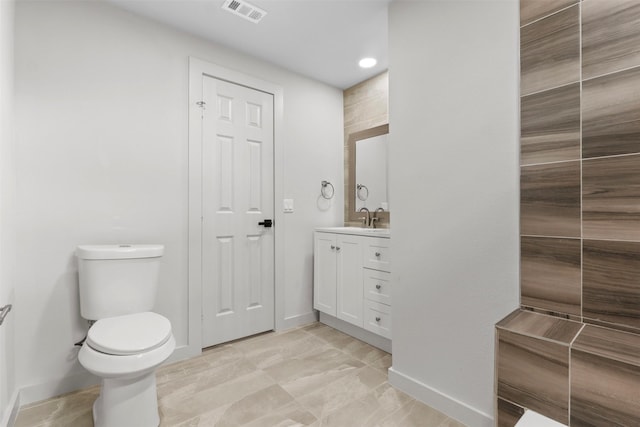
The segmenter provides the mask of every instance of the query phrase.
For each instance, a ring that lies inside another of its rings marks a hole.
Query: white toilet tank
[[[160,259],[164,251],[164,245],[83,245],[77,247],[76,252],[79,270],[79,291],[81,314],[83,318],[90,320],[97,320],[108,317],[151,311],[155,303],[159,274]]]

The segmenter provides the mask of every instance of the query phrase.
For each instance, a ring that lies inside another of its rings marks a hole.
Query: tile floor
[[[356,427],[360,426],[401,427],[464,427],[462,424],[394,389],[387,383],[387,370],[391,364],[391,355],[320,323],[313,324],[280,333],[267,333],[207,349],[198,357],[164,366],[158,370],[157,377],[161,426],[233,426],[262,427],[315,426]],[[15,427],[93,426],[91,407],[100,390],[96,386],[23,407],[18,415]]]

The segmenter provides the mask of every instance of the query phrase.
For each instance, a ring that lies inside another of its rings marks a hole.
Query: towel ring
[[[356,184],[357,189],[356,194],[358,199],[362,201],[366,201],[367,200],[369,195],[369,191],[367,187],[366,186],[361,184]]]
[[[325,180],[321,181],[321,194],[324,199],[332,199],[334,195],[335,191],[334,186],[329,182]],[[330,186],[330,191],[329,189]]]

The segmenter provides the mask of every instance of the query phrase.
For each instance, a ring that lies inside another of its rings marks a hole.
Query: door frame
[[[274,133],[273,137],[274,149],[274,302],[274,323],[276,331],[284,328],[284,244],[283,213],[276,201],[284,198],[284,184],[283,91],[282,87],[267,81],[193,57],[189,57],[189,106],[188,165],[188,280],[188,352],[192,355],[200,354],[202,350],[202,179],[202,110],[198,102],[202,101],[202,84],[203,76],[207,76],[271,94],[274,102]]]

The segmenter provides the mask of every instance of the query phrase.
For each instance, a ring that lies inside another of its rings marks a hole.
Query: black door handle
[[[262,225],[266,228],[271,228],[273,224],[273,221],[270,219],[266,219],[262,222],[258,222],[258,225]]]

